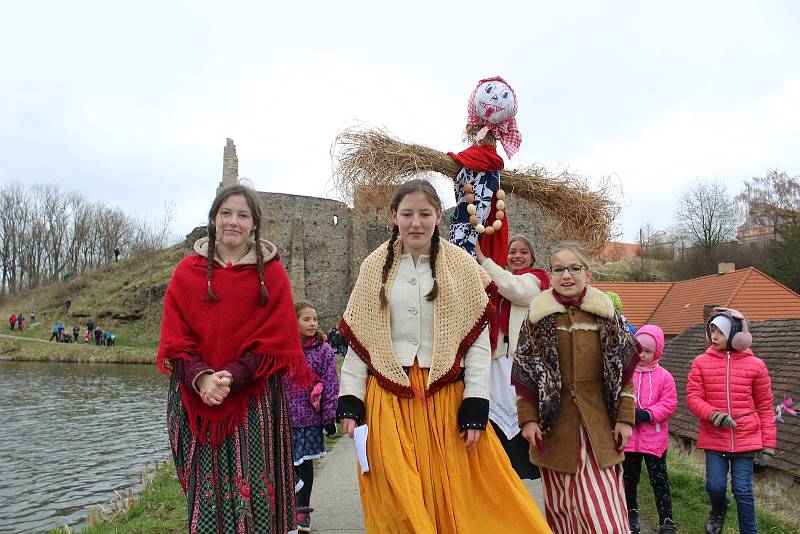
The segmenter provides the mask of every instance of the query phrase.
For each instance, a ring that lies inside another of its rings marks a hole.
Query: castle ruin
[[[350,206],[338,200],[282,193],[258,192],[264,216],[262,227],[263,237],[276,244],[281,252],[282,260],[290,279],[295,300],[306,300],[317,306],[320,327],[326,330],[335,324],[343,312],[359,272],[360,264],[369,253],[389,238],[391,225],[388,210],[371,207]],[[541,212],[527,201],[510,194],[507,198],[507,208],[510,224],[510,235],[523,234],[531,240],[537,251],[537,264],[542,264],[550,241],[543,236]],[[223,154],[223,178],[217,190],[239,183],[238,172],[238,158],[233,140],[227,139]],[[446,236],[449,229],[449,212],[440,227],[441,235]]]

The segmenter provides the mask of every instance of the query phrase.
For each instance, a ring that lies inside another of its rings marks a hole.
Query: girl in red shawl
[[[190,533],[257,532],[283,533],[295,529],[295,506],[290,423],[281,378],[287,371],[300,384],[307,384],[310,379],[294,315],[290,285],[273,244],[259,238],[262,216],[253,190],[237,185],[222,190],[213,201],[208,217],[208,237],[196,241],[193,254],[180,261],[166,290],[158,359],[159,370],[170,375],[167,412],[167,426],[178,478],[187,497],[189,529]]]
[[[506,260],[507,270],[485,255],[479,244],[475,248],[476,259],[499,288],[495,300],[497,319],[492,325],[491,337],[495,341],[492,356],[489,419],[515,471],[522,479],[539,479],[540,475],[537,467],[529,461],[529,444],[521,434],[517,415],[516,392],[511,383],[511,369],[521,327],[528,313],[528,308],[532,300],[549,287],[549,279],[545,270],[534,268],[535,256],[533,246],[527,238],[521,235],[515,235],[510,238]]]

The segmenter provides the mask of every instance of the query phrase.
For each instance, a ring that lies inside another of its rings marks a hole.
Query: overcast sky
[[[515,89],[519,102],[518,124],[523,136],[521,149],[506,167],[540,163],[553,170],[564,168],[591,178],[612,176],[623,188],[620,228],[629,241],[646,221],[662,229],[672,223],[676,196],[692,179],[722,178],[734,194],[743,180],[775,168],[800,175],[800,3],[794,1],[552,2],[530,1],[268,2],[0,0],[0,181],[57,183],[150,219],[158,219],[165,199],[177,205],[176,235],[201,224],[222,174],[222,150],[227,136],[236,140],[241,172],[258,190],[332,197],[330,147],[338,130],[357,121],[381,126],[402,139],[446,151],[460,149],[468,96],[480,78],[501,74]]]

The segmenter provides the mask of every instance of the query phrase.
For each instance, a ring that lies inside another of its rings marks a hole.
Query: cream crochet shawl
[[[438,296],[434,301],[433,356],[429,373],[426,395],[429,396],[442,387],[456,379],[460,371],[461,359],[494,315],[490,297],[496,292],[496,285],[471,256],[460,248],[440,238],[439,251],[436,258],[435,275],[438,287]],[[340,330],[350,346],[367,365],[383,387],[400,396],[412,397],[414,393],[407,375],[399,363],[393,349],[389,306],[381,308],[379,297],[382,270],[388,251],[388,240],[371,253],[362,263],[359,275],[340,324]],[[394,261],[388,274],[385,291],[390,295],[402,254],[402,243],[398,238],[394,245]]]

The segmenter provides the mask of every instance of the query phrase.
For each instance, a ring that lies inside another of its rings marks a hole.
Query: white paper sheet
[[[355,428],[353,435],[353,440],[355,447],[359,464],[360,464],[362,474],[369,472],[369,467],[367,455],[367,449],[368,425],[364,424]]]

